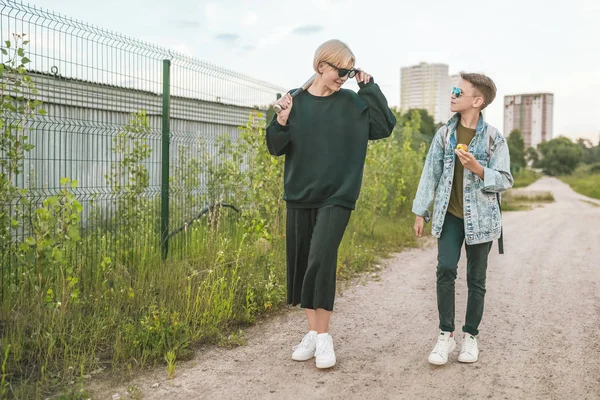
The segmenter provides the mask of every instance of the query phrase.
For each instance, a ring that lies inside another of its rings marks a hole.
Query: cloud
[[[208,19],[212,19],[217,18],[218,15],[217,4],[213,3],[209,3],[204,5],[204,12],[206,16]]]
[[[250,26],[254,25],[258,22],[258,18],[257,14],[253,12],[249,12],[243,19],[245,27],[246,26]]]
[[[228,42],[232,43],[237,41],[240,37],[238,34],[227,33],[223,33],[221,34],[217,34],[215,37],[215,39],[221,41]]]
[[[261,49],[278,44],[291,34],[292,29],[280,28],[282,29],[277,29],[273,30],[271,34],[263,37],[258,40],[257,47],[259,49]]]
[[[317,33],[323,30],[325,28],[321,25],[304,25],[296,28],[292,30],[292,33],[298,35],[308,35],[312,34]]]
[[[187,20],[175,20],[174,23],[177,27],[185,29],[196,29],[202,27],[202,25],[199,21]]]

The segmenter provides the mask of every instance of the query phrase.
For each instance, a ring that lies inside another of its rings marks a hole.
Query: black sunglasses
[[[353,69],[340,68],[326,61],[324,62],[327,64],[338,71],[338,76],[341,78],[345,77],[347,74],[349,78],[353,78],[356,74],[358,70],[353,68]]]

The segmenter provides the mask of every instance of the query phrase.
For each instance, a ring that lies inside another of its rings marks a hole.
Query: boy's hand
[[[424,229],[424,217],[420,216],[417,216],[415,222],[414,227],[414,231],[417,237],[422,237]]]
[[[484,179],[484,169],[482,165],[478,162],[472,154],[464,151],[460,149],[456,149],[455,152],[462,165],[467,169],[479,176],[482,179]]]

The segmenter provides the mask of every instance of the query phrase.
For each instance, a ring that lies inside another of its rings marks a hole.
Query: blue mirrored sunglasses
[[[462,95],[463,95],[462,89],[458,87],[452,87],[451,91],[451,95],[453,95],[457,98],[458,98]]]

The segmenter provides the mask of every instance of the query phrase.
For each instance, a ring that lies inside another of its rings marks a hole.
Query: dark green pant
[[[288,208],[287,212],[286,235],[287,275],[287,303],[294,305],[300,304],[302,308],[313,309],[322,309],[333,311],[336,286],[336,276],[338,249],[350,217],[351,210],[347,208],[333,205],[315,209],[300,209]]]
[[[463,220],[447,212],[438,245],[437,290],[437,298],[440,323],[439,328],[444,331],[453,332],[455,328],[454,322],[455,316],[455,280],[457,276],[457,269],[465,236]],[[492,246],[492,242],[473,245],[466,245],[468,298],[465,324],[461,330],[476,336],[479,332],[478,327],[482,318],[484,307],[484,299],[486,291],[486,276],[488,256]]]

